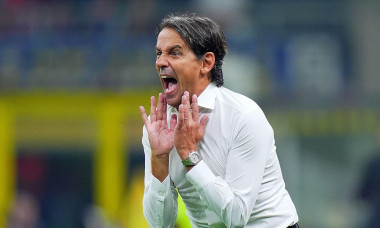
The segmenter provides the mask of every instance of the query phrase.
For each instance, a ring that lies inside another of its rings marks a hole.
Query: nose
[[[169,63],[168,62],[164,56],[165,55],[160,55],[162,56],[158,56],[156,60],[156,65],[157,69],[160,69],[168,67]]]

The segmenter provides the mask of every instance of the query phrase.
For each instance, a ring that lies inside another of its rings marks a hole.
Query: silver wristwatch
[[[191,151],[186,159],[182,161],[183,165],[186,167],[190,166],[194,166],[199,163],[202,159],[202,158],[199,152],[195,151]]]

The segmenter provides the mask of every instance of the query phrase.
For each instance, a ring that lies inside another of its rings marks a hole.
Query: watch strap
[[[191,162],[189,157],[188,157],[184,160],[182,160],[182,163],[185,167],[192,166],[196,165]]]

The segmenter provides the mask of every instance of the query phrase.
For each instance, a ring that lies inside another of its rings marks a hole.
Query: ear
[[[213,52],[207,52],[203,57],[202,61],[201,72],[204,76],[205,75],[210,72],[214,65],[215,61],[215,56]]]

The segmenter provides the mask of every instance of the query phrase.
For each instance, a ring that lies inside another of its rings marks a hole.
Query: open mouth
[[[167,95],[168,94],[172,92],[176,89],[177,85],[177,80],[174,78],[170,76],[162,75],[161,77],[162,83],[163,81],[164,91]]]

